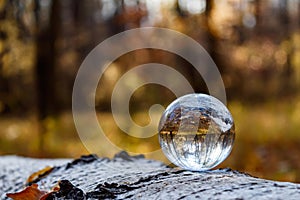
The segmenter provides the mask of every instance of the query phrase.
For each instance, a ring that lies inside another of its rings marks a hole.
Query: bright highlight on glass
[[[202,171],[210,169],[216,166],[226,159],[230,153],[233,145],[235,136],[234,123],[233,119],[229,111],[223,103],[214,97],[204,94],[188,94],[177,99],[170,104],[162,115],[158,128],[160,145],[167,158],[176,165],[184,169],[195,171]]]

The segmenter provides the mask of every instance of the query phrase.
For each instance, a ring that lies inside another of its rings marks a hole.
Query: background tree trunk
[[[286,61],[283,67],[282,79],[283,81],[282,85],[283,85],[281,93],[284,95],[291,94],[292,91],[294,91],[293,82],[293,71],[291,62],[292,58],[293,50],[293,42],[291,37],[291,33],[290,20],[288,6],[288,0],[283,0],[281,1],[280,2],[280,10],[278,16],[281,23],[282,31],[282,36],[283,40],[286,40],[288,44],[286,51],[287,56],[286,57]]]
[[[37,30],[36,41],[37,50],[35,72],[37,92],[37,106],[38,118],[40,126],[39,130],[40,134],[40,141],[39,148],[42,152],[44,147],[43,135],[47,132],[46,129],[44,120],[48,117],[53,115],[57,112],[55,88],[55,63],[56,57],[55,53],[56,51],[55,46],[57,37],[59,32],[60,10],[60,4],[58,0],[52,0],[52,5],[50,11],[50,18],[47,24],[42,20],[41,13],[40,0],[35,0],[35,14]]]

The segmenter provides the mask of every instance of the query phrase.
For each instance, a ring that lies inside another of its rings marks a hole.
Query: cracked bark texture
[[[99,158],[93,155],[85,156],[75,160],[65,159],[35,159],[12,156],[6,156],[0,157],[0,199],[8,199],[5,194],[22,190],[25,186],[33,183],[37,183],[40,189],[48,191],[59,182],[60,187],[60,191],[52,193],[47,199],[291,199],[300,200],[300,184],[291,183],[266,180],[253,177],[247,174],[229,169],[220,169],[203,172],[193,172],[175,168],[171,168],[158,161],[148,160],[141,156],[130,156],[125,152],[121,152],[112,159],[104,158]],[[53,170],[47,175],[36,179],[29,183],[26,183],[27,176],[47,166],[54,166]]]

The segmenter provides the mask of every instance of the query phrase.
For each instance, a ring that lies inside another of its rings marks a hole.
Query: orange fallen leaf
[[[35,183],[36,182],[42,178],[46,176],[52,172],[54,168],[49,166],[45,167],[45,168],[34,173],[29,176],[26,182],[27,182],[27,184]]]
[[[6,196],[13,199],[14,200],[41,200],[39,199],[47,193],[47,192],[39,190],[37,184],[32,184],[32,185],[27,187],[23,190],[21,192],[13,193],[7,193]]]

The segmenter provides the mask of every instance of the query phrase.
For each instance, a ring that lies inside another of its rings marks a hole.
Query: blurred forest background
[[[0,0],[0,155],[15,154],[37,157],[76,157],[88,153],[81,142],[75,130],[71,108],[72,87],[78,70],[82,61],[95,46],[110,36],[128,29],[149,26],[165,27],[185,33],[200,43],[208,51],[220,70],[226,87],[229,108],[233,115],[236,125],[236,141],[231,155],[221,166],[245,171],[259,177],[296,182],[300,182],[300,20],[300,0],[142,0]],[[156,137],[145,140],[132,139],[118,129],[110,112],[110,97],[116,81],[127,71],[137,65],[152,62],[162,63],[175,68],[190,80],[196,92],[206,92],[206,88],[200,76],[187,61],[171,53],[158,50],[145,49],[128,53],[117,59],[106,71],[100,82],[106,86],[97,92],[96,103],[99,118],[104,124],[104,129],[111,141],[125,149],[134,152],[150,152],[160,147]],[[167,106],[175,97],[168,89],[157,85],[146,85],[135,92],[130,103],[131,114],[138,124],[142,125],[148,122],[148,108],[156,102]],[[107,156],[111,153],[108,149],[99,156]]]

